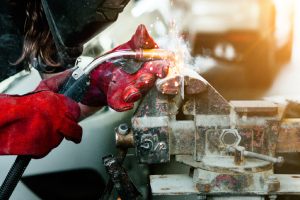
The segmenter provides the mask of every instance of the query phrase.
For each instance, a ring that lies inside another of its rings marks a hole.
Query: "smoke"
[[[182,32],[181,28],[177,24],[175,20],[173,20],[173,21],[169,23],[168,30],[168,32],[163,35],[157,40],[160,47],[161,48],[169,50],[175,53],[179,58],[182,65],[181,67],[187,67],[192,69],[198,73],[200,74],[205,72],[211,69],[212,68],[216,67],[217,63],[216,60],[210,57],[206,56],[192,56],[191,51],[192,53],[192,49],[189,41],[184,40],[184,39],[181,33]]]

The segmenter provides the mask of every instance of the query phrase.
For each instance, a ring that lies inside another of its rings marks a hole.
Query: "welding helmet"
[[[103,30],[118,18],[118,14],[123,11],[129,0],[41,0],[44,11],[52,34],[59,54],[60,59],[68,63],[71,60],[78,57],[82,52],[82,47],[85,42]]]

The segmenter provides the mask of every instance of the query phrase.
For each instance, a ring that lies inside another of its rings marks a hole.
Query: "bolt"
[[[221,134],[220,136],[220,140],[223,145],[228,146],[236,146],[240,143],[241,139],[241,137],[236,129],[224,129]]]
[[[275,163],[282,164],[284,163],[284,158],[280,156],[277,158],[277,162]]]
[[[127,124],[125,122],[124,124],[120,124],[118,128],[118,133],[122,135],[127,135],[129,131],[129,128]]]

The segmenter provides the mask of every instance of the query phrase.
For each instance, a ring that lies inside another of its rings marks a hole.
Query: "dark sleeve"
[[[22,19],[22,13],[17,10],[13,10],[17,8],[7,2],[9,1],[4,0],[0,8],[0,81],[1,81],[15,74],[24,69],[24,64],[15,65],[11,64],[15,62],[21,56],[23,43],[23,33],[21,32],[22,28],[20,27],[22,23],[18,18]],[[17,12],[20,15],[16,15]]]

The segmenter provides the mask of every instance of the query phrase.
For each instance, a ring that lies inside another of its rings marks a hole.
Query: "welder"
[[[90,83],[80,104],[61,94],[58,94],[59,89],[72,72],[76,59],[81,55],[84,43],[103,30],[117,19],[119,14],[130,0],[83,0],[79,1],[69,0],[62,1],[58,0],[5,0],[1,2],[0,11],[0,82],[24,69],[30,70],[30,66],[36,68],[40,73],[42,77],[46,77],[33,92],[23,95],[12,95],[0,94],[0,155],[29,155],[36,158],[44,157],[65,138],[76,143],[81,142],[82,130],[78,123],[80,119],[107,105],[117,111],[125,111],[133,108],[134,102],[141,98],[153,85],[157,78],[166,76],[169,64],[166,60],[157,60],[149,62],[140,62],[132,60],[126,64],[138,69],[134,74],[127,73],[115,63],[105,62],[93,70],[90,74]],[[145,27],[141,24],[128,42],[117,47],[111,51],[126,49],[132,50],[157,48],[157,45],[149,35]]]

